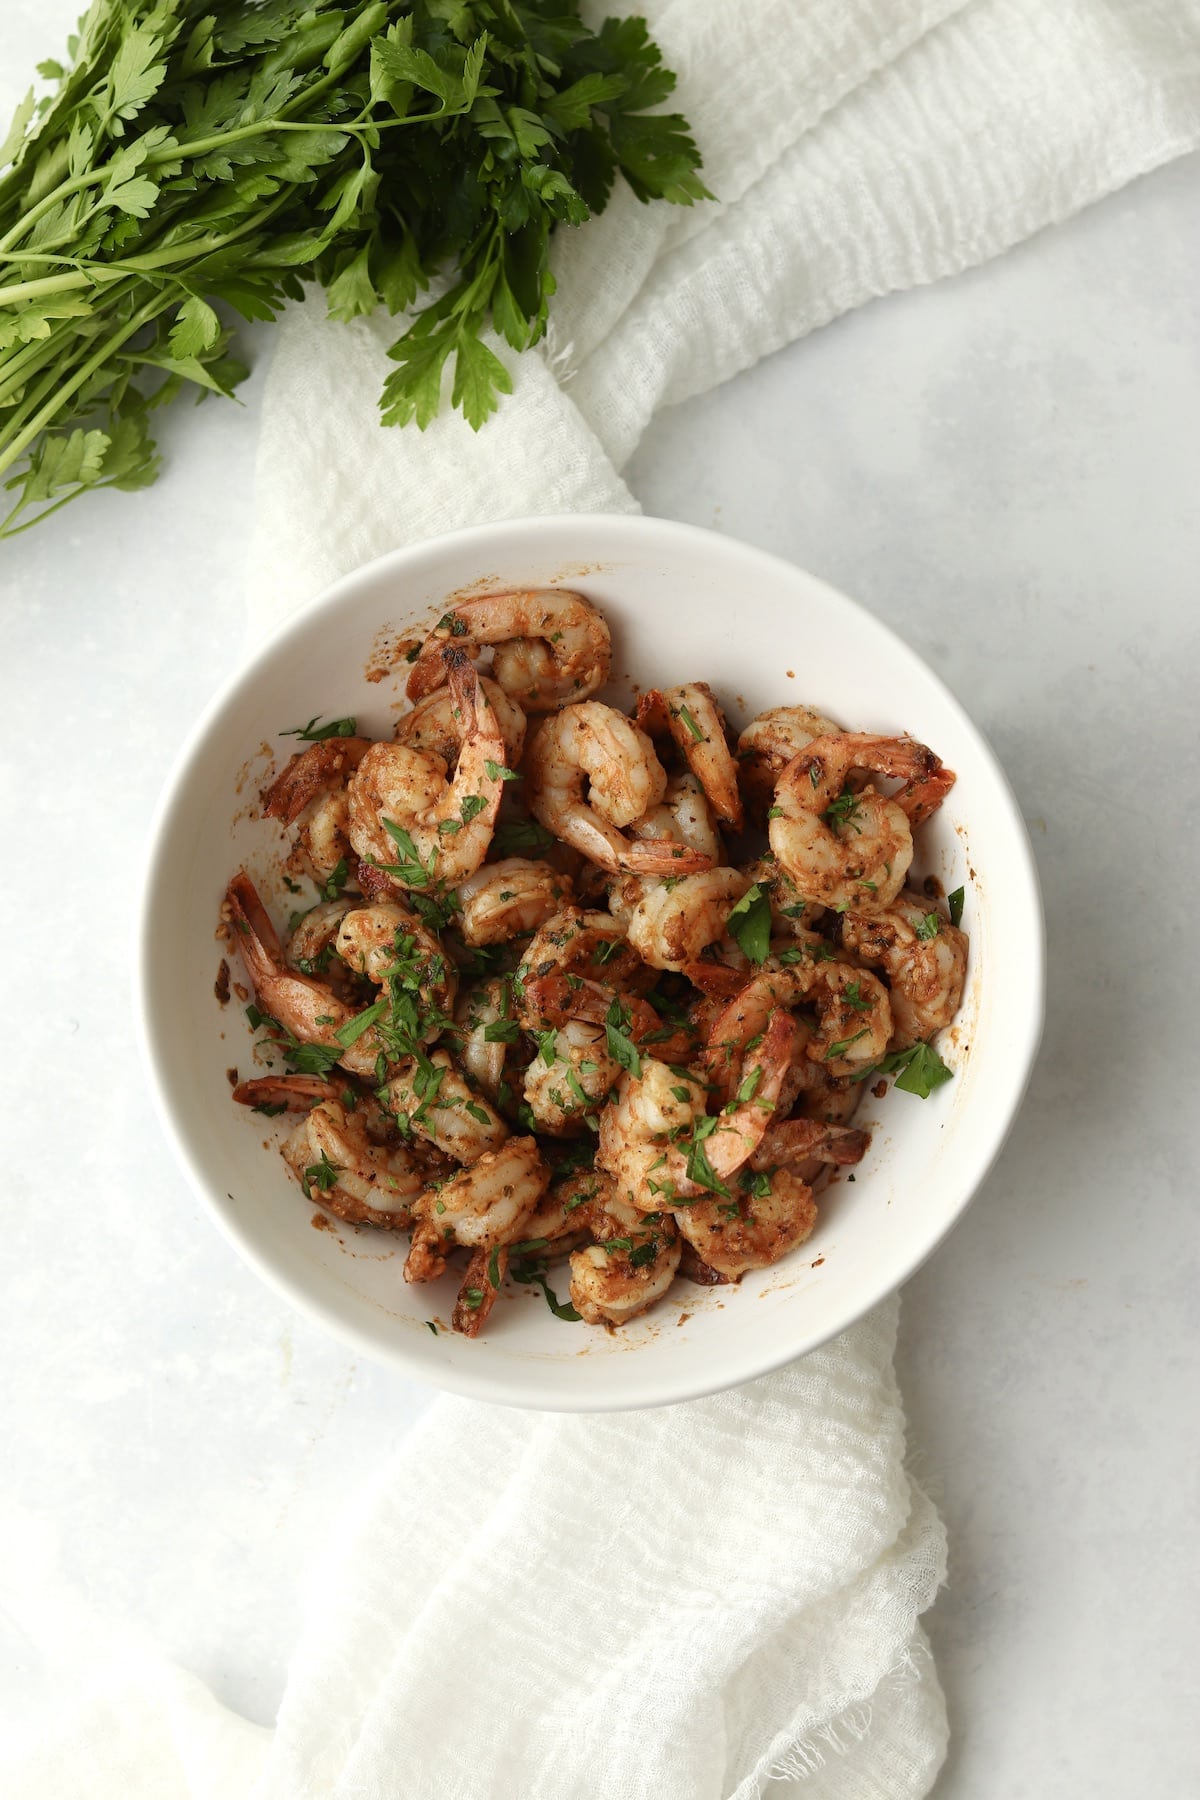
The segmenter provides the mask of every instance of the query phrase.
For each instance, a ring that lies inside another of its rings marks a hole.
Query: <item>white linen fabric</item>
[[[831,1344],[783,1372],[723,1396],[653,1413],[584,1418],[524,1414],[442,1399],[343,1523],[313,1575],[308,1617],[273,1735],[224,1712],[200,1685],[121,1632],[87,1630],[33,1595],[3,1597],[12,1614],[75,1646],[74,1711],[0,1753],[0,1790],[18,1800],[70,1796],[205,1800],[744,1800],[789,1777],[813,1800],[905,1800],[928,1793],[946,1750],[945,1710],[919,1619],[944,1575],[944,1538],[931,1504],[905,1471],[903,1414],[892,1371],[896,1300]],[[514,363],[514,394],[478,437],[448,414],[423,434],[379,430],[375,409],[396,321],[328,325],[319,296],[291,310],[279,329],[265,396],[250,600],[251,628],[259,632],[347,569],[395,545],[474,521],[539,512],[637,508],[621,473],[654,411],[705,390],[853,306],[976,264],[1200,142],[1200,0],[656,0],[641,7],[680,78],[678,104],[695,126],[717,202],[682,213],[617,194],[605,217],[555,244],[559,289],[548,344]]]

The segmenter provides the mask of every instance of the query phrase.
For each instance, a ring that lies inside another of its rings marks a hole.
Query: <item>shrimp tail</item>
[[[342,782],[351,771],[356,768],[370,747],[370,740],[361,737],[334,738],[313,744],[306,750],[293,756],[283,770],[261,795],[264,815],[291,824],[319,793]]]
[[[480,678],[467,652],[459,646],[448,645],[441,650],[440,657],[456,708],[461,712],[460,726],[463,743],[475,735],[479,729],[478,708],[477,702],[481,697]],[[485,701],[487,712],[491,714],[490,704]]]
[[[506,1248],[499,1247],[492,1250],[480,1249],[474,1252],[467,1266],[452,1314],[452,1329],[469,1338],[478,1337],[491,1312],[507,1271],[509,1253]]]
[[[870,1132],[858,1128],[837,1126],[810,1119],[791,1119],[769,1127],[749,1161],[754,1170],[763,1170],[778,1165],[813,1160],[846,1166],[860,1162],[871,1144]]]
[[[233,1090],[233,1100],[240,1104],[253,1107],[286,1107],[289,1111],[306,1112],[322,1101],[338,1101],[346,1089],[320,1077],[299,1075],[257,1077],[240,1083]]]
[[[248,974],[257,992],[260,986],[277,975],[284,965],[283,953],[278,936],[254,885],[244,870],[239,870],[228,884],[226,902],[237,936],[238,947]]]

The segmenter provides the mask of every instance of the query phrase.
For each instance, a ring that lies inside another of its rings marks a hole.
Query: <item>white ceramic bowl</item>
[[[387,556],[347,577],[282,627],[206,711],[166,787],[154,828],[142,923],[140,998],[147,1062],[167,1133],[188,1178],[238,1252],[280,1293],[347,1342],[411,1375],[469,1395],[523,1406],[581,1411],[666,1404],[738,1383],[807,1352],[850,1324],[905,1280],[950,1230],[986,1174],[1016,1113],[1039,1041],[1043,1004],[1043,925],[1031,851],[1014,799],[993,754],[953,697],[910,650],[852,601],[792,566],[720,535],[645,517],[547,517],[472,529]],[[534,1287],[497,1306],[479,1340],[426,1329],[427,1319],[449,1320],[455,1281],[408,1287],[400,1275],[407,1239],[362,1228],[314,1229],[314,1210],[269,1147],[275,1125],[232,1105],[226,1068],[251,1069],[251,1032],[236,1000],[222,1010],[215,997],[217,909],[230,873],[246,865],[280,918],[289,903],[278,883],[280,828],[256,817],[255,799],[269,767],[295,744],[275,734],[312,716],[357,715],[364,734],[388,736],[403,693],[400,678],[371,683],[365,673],[390,638],[427,627],[459,589],[558,584],[581,589],[602,608],[615,636],[614,679],[606,696],[628,706],[633,678],[643,686],[701,678],[713,683],[737,726],[768,706],[808,701],[853,729],[911,733],[932,746],[959,778],[946,804],[925,831],[919,874],[937,874],[947,892],[964,884],[972,955],[964,1009],[940,1046],[956,1077],[926,1101],[892,1090],[881,1102],[867,1095],[858,1119],[875,1133],[867,1161],[825,1194],[815,1235],[791,1257],[732,1288],[702,1289],[681,1281],[652,1313],[613,1334],[555,1319]]]

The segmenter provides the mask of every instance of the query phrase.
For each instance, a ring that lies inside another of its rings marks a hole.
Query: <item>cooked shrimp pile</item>
[[[963,990],[968,941],[958,925],[962,897],[906,887],[918,832],[956,779],[931,750],[911,739],[850,732],[807,705],[771,709],[732,740],[718,698],[702,680],[644,692],[633,717],[595,698],[610,674],[610,636],[602,614],[582,595],[558,589],[490,594],[455,604],[410,657],[407,710],[389,741],[359,737],[354,719],[298,731],[307,742],[263,794],[263,812],[289,832],[287,889],[304,896],[283,940],[244,870],[229,883],[223,918],[252,990],[260,1074],[236,1085],[234,1099],[264,1114],[296,1114],[282,1151],[306,1198],[353,1224],[409,1234],[404,1279],[425,1284],[459,1266],[453,1329],[475,1337],[511,1283],[539,1285],[558,1317],[614,1328],[645,1312],[679,1279],[728,1284],[789,1254],[811,1234],[830,1171],[860,1162],[870,1138],[851,1121],[867,1079],[888,1075],[921,1096],[951,1076],[929,1041],[955,1017]],[[551,1283],[565,1260],[569,1302]]]

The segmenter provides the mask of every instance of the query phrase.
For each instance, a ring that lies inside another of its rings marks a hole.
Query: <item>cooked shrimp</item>
[[[640,900],[628,920],[629,941],[645,961],[655,968],[679,971],[726,935],[730,912],[752,885],[748,877],[725,866],[686,876],[676,883],[657,885]]]
[[[680,1259],[678,1232],[669,1211],[648,1216],[618,1197],[611,1181],[599,1183],[601,1191],[580,1208],[578,1217],[585,1217],[595,1242],[570,1254],[570,1297],[584,1321],[594,1324],[620,1325],[641,1314],[667,1291],[673,1281]]]
[[[743,1173],[729,1200],[702,1200],[674,1210],[678,1230],[709,1269],[730,1280],[736,1280],[749,1270],[771,1266],[809,1237],[816,1223],[817,1209],[811,1187],[797,1174],[783,1166],[770,1175]]]
[[[479,1252],[520,1239],[525,1220],[532,1214],[551,1176],[533,1137],[512,1138],[438,1186],[427,1189],[414,1200],[413,1212],[418,1220],[404,1272],[406,1281],[419,1282],[435,1279],[444,1272],[447,1253],[457,1243]]]
[[[727,743],[725,717],[709,685],[699,681],[666,689],[649,689],[640,700],[636,716],[638,725],[655,737],[669,732],[719,817],[738,831],[743,825],[743,804],[739,789],[737,765]]]
[[[724,852],[716,817],[698,780],[690,772],[669,777],[663,800],[630,826],[630,834],[639,838],[675,839],[709,858],[713,866],[724,862]],[[596,896],[605,898],[614,917],[626,924],[634,908],[660,881],[659,877],[623,873],[607,876],[593,868],[592,873],[597,884]]]
[[[326,882],[342,862],[350,860],[352,851],[347,832],[348,818],[347,783],[370,747],[370,741],[362,737],[326,739],[293,756],[279,776],[263,793],[263,813],[295,828],[296,849],[292,856],[296,867],[312,875],[320,884]]]
[[[807,936],[824,914],[824,909],[813,901],[804,899],[795,884],[774,855],[769,853],[744,866],[743,873],[766,895],[771,911],[773,935]]]
[[[597,1164],[614,1177],[621,1195],[644,1211],[653,1211],[688,1196],[727,1192],[726,1182],[753,1153],[772,1117],[796,1045],[797,1027],[787,1012],[777,1011],[759,1043],[745,1046],[740,1084],[720,1115],[707,1115],[705,1089],[693,1075],[644,1058],[640,1077],[626,1076],[616,1099],[601,1116]]]
[[[715,1082],[728,1084],[733,1078],[725,1072],[735,1067],[746,1046],[771,1025],[779,1010],[807,1003],[817,1008],[818,1026],[805,1041],[805,1054],[833,1076],[854,1075],[878,1061],[886,1052],[892,1029],[892,1017],[886,987],[868,971],[831,958],[767,969],[748,982],[714,1023],[704,1064]]]
[[[333,788],[343,788],[371,746],[371,740],[360,737],[334,737],[310,745],[305,751],[293,755],[283,770],[262,794],[263,814],[292,825],[311,802]]]
[[[395,1117],[402,1131],[415,1133],[461,1164],[469,1165],[500,1146],[508,1136],[508,1126],[489,1103],[468,1084],[444,1050],[435,1050],[431,1056],[410,1060],[387,1083],[381,1095],[384,1105]]]
[[[429,1161],[420,1162],[409,1147],[381,1142],[389,1123],[378,1106],[370,1100],[361,1100],[353,1112],[341,1101],[323,1101],[311,1110],[306,1121],[313,1162],[323,1170],[336,1169],[335,1185],[330,1189],[314,1175],[307,1175],[310,1189],[319,1191],[324,1202],[334,1192],[362,1206],[366,1217],[377,1214],[390,1223],[395,1221],[406,1227],[410,1221],[410,1201],[429,1184]]]
[[[249,877],[241,870],[228,885],[225,912],[233,926],[239,951],[260,1008],[300,1042],[337,1050],[337,1061],[354,1073],[371,1076],[377,1055],[384,1048],[370,1027],[347,1048],[336,1034],[357,1017],[357,1009],[338,998],[328,984],[315,977],[298,974],[288,969],[276,931]]]
[[[848,733],[816,739],[787,766],[777,785],[769,833],[772,850],[804,897],[844,911],[852,908],[861,914],[885,909],[899,893],[913,856],[912,829],[937,808],[956,778],[927,747],[911,739]],[[895,798],[885,798],[870,785],[857,794],[847,789],[847,777],[860,768],[905,781]]]
[[[469,1076],[497,1106],[501,1103],[507,1065],[513,1050],[512,1038],[518,1030],[514,1016],[511,978],[495,977],[476,984],[464,991],[460,998],[456,1014],[460,1061]]]
[[[446,651],[451,691],[463,718],[463,740],[453,776],[448,782],[442,759],[395,742],[375,744],[363,759],[349,785],[349,838],[360,858],[383,866],[399,887],[425,888],[434,880],[453,885],[475,872],[487,856],[504,783],[504,745],[497,719],[481,688],[479,678],[463,651]],[[415,859],[396,839],[389,826],[407,833]]]
[[[802,704],[769,709],[756,717],[739,735],[737,747],[742,789],[755,823],[765,825],[778,781],[788,763],[815,739],[838,733],[841,727],[814,709]]]
[[[889,980],[891,1008],[895,1027],[890,1047],[899,1050],[930,1037],[952,1021],[960,1006],[965,978],[968,947],[967,936],[947,920],[933,904],[905,891],[885,911],[865,916],[850,911],[842,920],[842,944],[868,963],[881,965]]]
[[[459,927],[466,942],[475,946],[493,944],[536,929],[574,899],[571,880],[545,862],[513,857],[486,864],[458,885],[456,892],[461,908]]]
[[[646,966],[627,940],[619,923],[603,912],[566,906],[543,924],[529,944],[520,972],[523,983],[543,981],[552,976],[563,976],[571,986],[583,979],[622,996],[644,993],[656,981],[656,972]],[[536,990],[527,1000],[522,996],[521,1015],[524,1023],[536,1027],[545,1022],[540,1002],[549,995],[547,990]]]
[[[708,865],[709,858],[672,839],[629,839],[620,828],[632,824],[663,798],[667,779],[647,737],[625,716],[594,701],[567,707],[540,725],[525,756],[529,806],[540,824],[606,870],[653,874],[683,874]],[[585,801],[585,783],[591,784]]]
[[[512,1245],[513,1253],[532,1254],[549,1259],[565,1254],[585,1241],[588,1235],[586,1205],[612,1188],[607,1178],[594,1169],[580,1169],[556,1178],[522,1226],[523,1237]]]
[[[449,768],[457,761],[463,738],[463,719],[453,693],[446,688],[439,688],[425,698],[411,711],[398,719],[393,733],[395,740],[417,750],[438,755]],[[481,690],[491,706],[504,740],[506,761],[509,768],[515,770],[523,752],[527,723],[524,711],[496,681],[481,676]]]
[[[354,897],[346,896],[333,901],[320,902],[302,915],[288,940],[286,958],[290,966],[302,973],[324,973],[324,966],[330,962],[335,951],[338,932],[342,919],[355,905]]]
[[[524,1097],[539,1130],[557,1137],[573,1136],[586,1129],[588,1117],[598,1112],[621,1077],[621,1066],[608,1051],[605,1026],[576,1017],[540,1035],[540,1047],[524,1074]]]
[[[458,602],[442,617],[426,641],[407,681],[408,698],[418,700],[445,681],[441,654],[448,642],[469,650],[494,644],[493,677],[526,712],[547,713],[569,702],[587,698],[605,683],[611,663],[611,636],[602,616],[583,595],[566,589],[536,589],[493,593]]]
[[[429,1043],[438,1037],[445,1026],[457,992],[457,971],[441,947],[440,940],[411,910],[395,901],[384,901],[347,911],[338,929],[337,950],[343,962],[378,986],[386,986],[397,999],[403,994],[413,995],[415,1011],[409,1022],[415,1039]]]
[[[299,1180],[306,1197],[351,1223],[369,1223],[388,1229],[407,1229],[411,1223],[411,1203],[428,1185],[431,1169],[418,1163],[409,1148],[374,1141],[369,1128],[369,1102],[359,1102],[360,1111],[350,1112],[341,1100],[324,1100],[315,1105],[282,1149],[284,1158]]]

